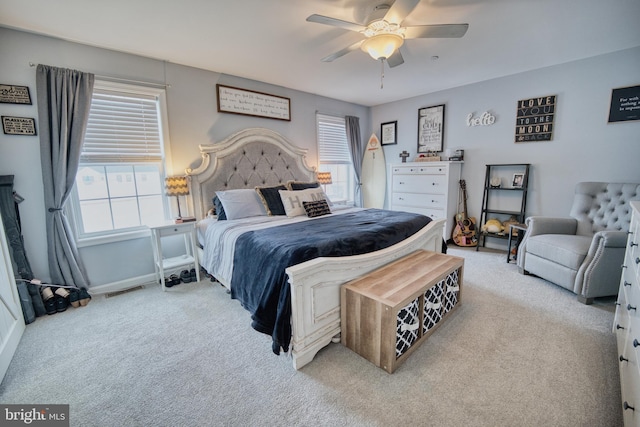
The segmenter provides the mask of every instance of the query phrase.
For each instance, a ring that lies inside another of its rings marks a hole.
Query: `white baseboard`
[[[156,278],[156,274],[146,274],[148,275],[139,276],[132,278],[124,280],[101,285],[93,286],[89,287],[90,294],[94,295],[98,295],[126,290],[137,286],[151,284],[155,284]]]

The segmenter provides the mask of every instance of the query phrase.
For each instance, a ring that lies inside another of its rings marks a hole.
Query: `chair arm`
[[[531,216],[526,219],[527,230],[526,237],[528,237],[543,234],[560,234],[575,235],[577,230],[577,220],[570,217],[553,217]]]
[[[625,248],[626,246],[628,233],[623,231],[603,230],[595,234],[591,246],[597,245],[597,240],[604,239],[603,243],[604,247],[609,248]]]

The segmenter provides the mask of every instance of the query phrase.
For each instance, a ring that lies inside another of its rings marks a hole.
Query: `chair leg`
[[[595,298],[589,298],[585,297],[582,295],[577,295],[577,300],[581,303],[585,304],[586,305],[590,305],[593,303],[594,299]]]

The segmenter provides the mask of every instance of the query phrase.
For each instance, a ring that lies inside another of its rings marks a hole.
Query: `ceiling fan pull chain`
[[[381,85],[380,89],[383,89],[384,70],[384,58],[381,58]]]

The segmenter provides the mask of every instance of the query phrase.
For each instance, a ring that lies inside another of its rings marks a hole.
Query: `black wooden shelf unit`
[[[484,184],[483,199],[478,229],[478,243],[475,250],[479,250],[480,246],[485,247],[487,237],[501,239],[507,239],[510,230],[506,229],[499,233],[487,232],[482,231],[482,226],[490,219],[496,218],[501,222],[514,218],[519,223],[524,223],[526,216],[526,206],[530,164],[487,164]],[[500,178],[500,185],[492,186],[492,178]],[[502,209],[501,197],[511,209]],[[513,185],[518,174],[521,186]],[[514,209],[519,205],[519,210]]]

